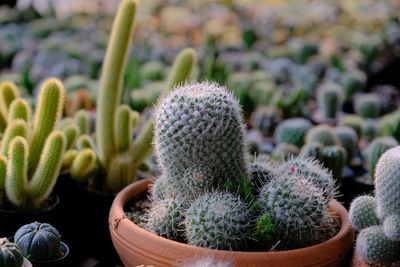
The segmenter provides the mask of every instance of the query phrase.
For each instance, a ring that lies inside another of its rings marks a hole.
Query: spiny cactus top
[[[248,176],[249,173],[245,158],[244,130],[238,101],[224,88],[212,83],[205,82],[188,84],[174,90],[162,100],[156,111],[155,130],[155,149],[162,171],[170,174],[179,170],[183,173],[189,167],[195,165],[206,165],[214,172],[215,176],[224,180],[237,178],[241,176]]]

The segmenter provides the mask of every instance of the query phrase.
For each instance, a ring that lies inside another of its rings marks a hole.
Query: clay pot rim
[[[319,248],[326,246],[330,246],[331,243],[334,243],[348,235],[353,230],[347,218],[347,210],[336,200],[332,198],[330,206],[338,214],[341,224],[340,231],[332,238],[324,242],[308,247],[290,250],[280,251],[239,251],[219,250],[200,247],[187,244],[161,237],[140,227],[129,219],[126,215],[123,209],[126,203],[139,193],[133,193],[134,189],[138,187],[146,187],[147,189],[149,183],[155,179],[153,178],[147,178],[134,182],[126,187],[118,193],[114,200],[110,210],[109,223],[110,231],[112,236],[125,243],[123,235],[118,234],[117,230],[119,227],[130,228],[139,233],[147,235],[152,242],[156,242],[162,246],[168,247],[172,245],[176,248],[183,248],[212,253],[216,251],[221,254],[231,255],[233,252],[237,255],[241,254],[250,256],[253,255],[261,255],[266,257],[269,255],[300,255],[305,252],[310,251],[318,251]],[[142,193],[146,191],[141,191]]]

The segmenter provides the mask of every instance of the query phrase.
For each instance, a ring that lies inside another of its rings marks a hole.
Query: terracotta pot
[[[335,200],[331,202],[331,208],[339,215],[341,222],[341,230],[336,236],[329,240],[320,244],[305,248],[287,251],[271,252],[246,252],[215,250],[193,246],[163,238],[147,231],[135,224],[126,217],[123,209],[126,203],[133,198],[142,194],[145,194],[151,181],[150,179],[146,179],[134,183],[128,186],[119,193],[116,197],[111,208],[109,219],[110,230],[113,243],[121,259],[125,266],[136,266],[142,264],[147,264],[157,266],[169,266],[201,256],[211,256],[215,258],[232,261],[238,266],[345,266],[353,248],[354,232],[348,221],[348,214],[345,208]]]
[[[363,260],[361,256],[360,256],[356,250],[354,250],[352,261],[352,266],[355,267],[369,267],[370,265]]]

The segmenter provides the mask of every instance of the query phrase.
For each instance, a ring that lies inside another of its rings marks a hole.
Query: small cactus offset
[[[216,192],[214,193],[207,193],[200,197],[192,203],[186,213],[186,218],[184,222],[185,228],[185,234],[188,244],[207,248],[231,250],[240,248],[244,246],[250,232],[249,209],[245,203],[235,196],[229,193]]]
[[[19,246],[14,243],[10,242],[7,238],[0,238],[0,266],[7,267],[19,267],[23,266],[24,257],[22,252]]]
[[[26,256],[33,260],[49,260],[56,259],[60,252],[61,242],[59,231],[49,224],[45,223],[34,222],[23,226],[15,233],[14,237],[14,241],[21,249]]]
[[[318,98],[317,104],[320,111],[322,112],[324,119],[335,119],[339,110],[340,110],[343,100],[343,96],[342,89],[339,85],[332,83],[328,83],[323,85],[319,88],[318,93],[317,100]]]
[[[361,196],[352,201],[349,213],[349,220],[355,229],[355,230],[360,231],[365,228],[376,225],[380,225],[380,221],[376,213],[376,208],[377,206],[375,197],[370,196]]]
[[[363,118],[375,118],[379,117],[381,111],[381,105],[380,100],[378,96],[374,94],[365,94],[363,95],[359,95],[355,98],[355,102],[354,106],[356,114],[362,117]]]
[[[15,84],[11,82],[7,81],[3,81],[5,82],[0,83],[0,133],[3,132],[7,125],[8,119],[9,109],[12,102],[19,97],[19,92]]]
[[[305,119],[301,118],[295,118],[289,119],[284,121],[277,126],[274,136],[277,143],[286,143],[294,145],[299,148],[303,146],[306,133],[312,126],[311,122]]]
[[[339,141],[338,137],[334,134],[333,129],[333,128],[327,125],[322,124],[322,125],[315,126],[309,130],[308,131],[305,138],[306,142],[306,144],[309,143],[319,143],[323,145],[324,146],[331,146],[338,145],[340,141]]]
[[[370,180],[373,181],[375,180],[375,168],[378,161],[382,154],[388,150],[399,145],[397,141],[393,137],[387,136],[383,137],[379,137],[375,139],[367,146],[363,152],[364,161],[366,166],[369,170]]]

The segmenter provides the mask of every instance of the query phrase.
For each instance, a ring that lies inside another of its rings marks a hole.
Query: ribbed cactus
[[[366,199],[366,197],[360,197],[353,201],[350,211],[350,222],[354,222],[356,215],[360,215],[360,218],[364,218],[368,217],[367,223],[359,223],[360,219],[355,222],[355,227],[361,231],[357,238],[356,248],[359,253],[368,263],[376,264],[391,264],[399,261],[400,249],[400,213],[399,209],[400,203],[400,181],[399,177],[400,163],[400,145],[386,151],[380,158],[375,170],[375,199]],[[379,219],[379,225],[375,225]],[[376,209],[373,208],[376,204]]]
[[[8,200],[19,209],[40,209],[42,202],[48,198],[55,184],[57,178],[60,172],[62,161],[67,145],[67,141],[73,142],[74,136],[76,137],[76,133],[71,136],[67,130],[68,139],[61,131],[55,131],[55,125],[61,114],[63,103],[63,97],[64,93],[62,84],[57,80],[53,79],[49,79],[42,86],[40,90],[33,123],[29,121],[30,115],[30,110],[24,101],[17,99],[12,102],[10,109],[10,114],[17,110],[19,104],[23,113],[17,112],[13,114],[23,114],[23,116],[12,116],[1,141],[1,153],[4,157],[2,161],[2,177],[6,171],[5,177],[1,178]]]
[[[321,162],[323,162],[323,145],[317,142],[311,142],[313,143],[308,143],[303,146],[300,151],[300,154],[298,154],[302,157],[307,158],[311,157],[320,161]]]
[[[318,90],[317,95],[317,104],[320,111],[325,119],[335,119],[337,115],[338,111],[340,111],[341,106],[343,101],[343,97],[342,88],[337,84],[332,83],[323,84]]]
[[[330,219],[331,216],[327,210],[328,206],[328,198],[324,197],[323,191],[315,186],[307,175],[296,175],[296,177],[278,176],[262,188],[258,200],[259,205],[262,210],[261,219],[265,214],[269,215],[275,227],[273,235],[273,243],[280,241],[277,248],[284,249],[292,249],[306,247],[321,242],[325,237],[320,236],[320,230],[327,227],[327,224],[333,223]]]
[[[123,0],[120,4],[113,25],[100,79],[100,86],[97,103],[96,134],[96,143],[90,137],[87,115],[78,112],[74,119],[80,131],[80,136],[77,141],[77,148],[81,150],[90,148],[96,154],[80,151],[71,164],[72,177],[83,183],[90,183],[94,180],[98,180],[96,190],[112,193],[117,192],[128,184],[132,183],[137,177],[137,170],[151,153],[154,124],[154,118],[150,118],[141,128],[140,132],[134,140],[134,131],[140,120],[139,114],[126,105],[120,105],[121,95],[126,62],[132,38],[132,34],[137,6],[137,0]],[[185,49],[177,56],[163,91],[164,94],[187,79],[191,73],[196,60],[194,49]],[[88,168],[87,162],[89,162],[92,169]]]
[[[374,181],[375,172],[375,168],[378,161],[382,154],[386,151],[398,145],[398,142],[393,137],[387,136],[385,137],[379,137],[375,139],[367,146],[363,152],[364,161],[369,171],[371,181]]]
[[[297,146],[290,144],[285,143],[281,143],[277,145],[272,152],[271,157],[276,161],[284,161],[299,154],[299,150]]]
[[[306,143],[312,143],[316,142],[321,144],[324,146],[331,146],[339,144],[339,140],[337,136],[334,133],[333,128],[327,125],[321,124],[322,125],[315,126],[309,130],[308,131],[306,135]]]
[[[250,230],[249,209],[245,203],[235,196],[229,193],[217,192],[211,192],[205,194],[192,203],[186,213],[186,217],[184,222],[185,230],[185,234],[188,244],[208,248],[229,250],[236,249],[243,247],[246,241],[249,237]]]
[[[352,128],[357,134],[358,138],[362,138],[361,137],[363,134],[363,126],[364,122],[363,120],[360,116],[354,115],[347,115],[340,118],[339,123],[340,126],[346,126]]]
[[[352,128],[345,126],[339,126],[334,128],[334,134],[338,137],[339,141],[342,146],[346,151],[347,155],[347,160],[349,163],[352,159],[358,148],[358,138],[356,132]]]
[[[378,136],[380,131],[378,121],[375,119],[367,119],[369,118],[365,119],[364,118],[362,131],[363,133],[363,138],[365,138],[367,140],[371,140]]]
[[[346,100],[351,100],[354,94],[355,93],[364,86],[366,79],[366,77],[364,73],[359,71],[353,71],[349,72],[349,71],[343,74],[341,80],[341,81],[343,88],[344,96]]]
[[[300,148],[304,143],[304,138],[306,133],[312,126],[311,122],[305,119],[301,118],[295,118],[289,119],[284,121],[280,123],[276,129],[274,136],[277,143],[287,143],[292,144]]]
[[[170,198],[167,198],[151,203],[151,206],[147,213],[147,219],[143,227],[149,231],[166,238],[174,240],[182,240],[183,230],[184,232],[184,227],[182,223],[184,219],[184,212],[187,208],[187,204],[181,200]]]
[[[346,151],[342,146],[338,145],[333,145],[335,146],[328,146],[323,149],[323,163],[325,167],[331,171],[334,179],[339,182],[341,180],[342,176],[343,170],[347,161],[347,155]]]
[[[381,105],[380,100],[378,96],[374,94],[361,94],[363,95],[358,95],[355,99],[354,107],[356,114],[362,117],[363,118],[375,118],[379,117],[381,110]]]
[[[16,244],[11,242],[6,238],[0,238],[0,266],[5,267],[19,267],[23,266],[24,257],[22,252],[20,248]]]
[[[210,83],[198,83],[196,84],[188,84],[175,90],[162,100],[157,109],[155,125],[155,149],[162,172],[169,176],[184,173],[187,168],[194,165],[207,165],[221,184],[230,179],[238,179],[241,175],[249,176],[244,143],[244,130],[238,103],[226,89]]]

